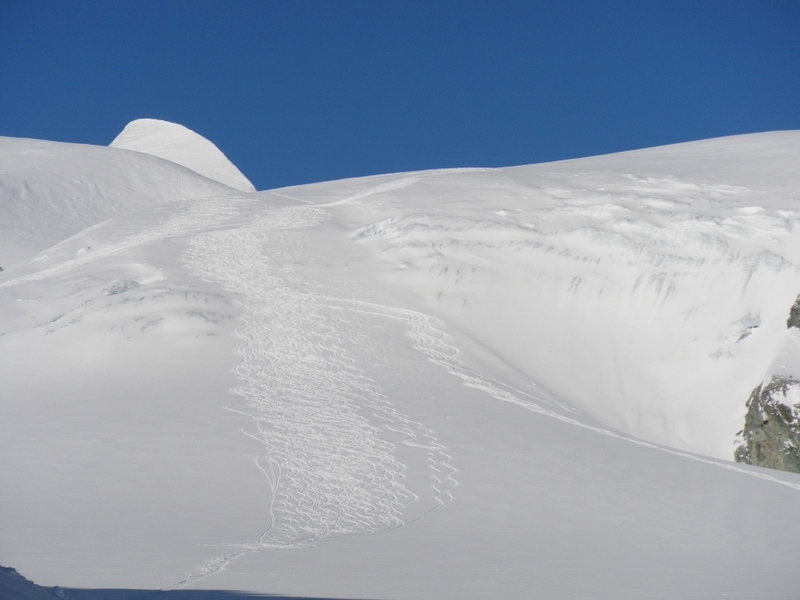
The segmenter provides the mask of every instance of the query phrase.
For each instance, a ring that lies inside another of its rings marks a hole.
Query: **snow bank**
[[[240,191],[256,191],[250,182],[228,158],[210,141],[182,125],[155,119],[139,119],[131,122],[124,129],[111,143],[109,147],[131,150],[155,156],[186,167],[204,176]]]

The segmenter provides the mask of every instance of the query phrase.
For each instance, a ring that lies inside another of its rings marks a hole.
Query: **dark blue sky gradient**
[[[515,165],[570,158],[732,134],[781,129],[800,129],[800,1],[644,1],[462,2],[232,1],[80,1],[0,0],[0,135],[107,145],[130,119],[149,116],[181,123],[214,141],[259,189],[370,174],[443,167]]]

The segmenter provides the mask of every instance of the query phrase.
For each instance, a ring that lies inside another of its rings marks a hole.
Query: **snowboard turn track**
[[[218,283],[234,295],[241,310],[241,324],[235,332],[240,339],[237,395],[241,399],[225,408],[248,417],[241,432],[263,444],[264,452],[254,460],[267,480],[269,493],[265,505],[268,523],[258,539],[234,545],[235,549],[203,564],[168,589],[183,587],[215,573],[243,554],[269,548],[290,548],[335,536],[368,534],[394,530],[441,508],[452,500],[456,469],[432,430],[396,409],[387,393],[357,365],[345,347],[385,318],[404,322],[415,347],[425,352],[438,341],[429,323],[410,311],[297,291],[281,275],[281,248],[271,235],[275,231],[310,227],[327,219],[329,214],[318,208],[302,206],[271,210],[244,227],[201,233],[189,239],[183,262],[197,275]],[[410,485],[406,466],[393,451],[399,445],[423,458],[428,473],[426,486]]]

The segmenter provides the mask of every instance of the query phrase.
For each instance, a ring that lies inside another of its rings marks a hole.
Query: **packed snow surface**
[[[229,182],[181,167],[182,156],[160,157],[108,148],[0,139],[0,218],[0,265],[0,363],[4,368],[0,412],[0,560],[41,585],[117,589],[220,589],[327,598],[787,598],[797,591],[800,476],[730,463],[751,390],[773,374],[797,376],[800,335],[785,324],[800,287],[800,244],[793,233],[800,214],[800,132],[780,132],[727,138],[579,160],[513,168],[443,170],[370,177],[261,192],[234,191]]]
[[[124,129],[111,143],[111,147],[136,151],[168,160],[188,168],[204,176],[240,191],[256,191],[250,182],[239,170],[213,143],[191,130],[181,125],[156,119],[139,119],[131,122]]]

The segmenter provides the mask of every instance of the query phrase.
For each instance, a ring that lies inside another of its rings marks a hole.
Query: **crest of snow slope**
[[[797,185],[788,168],[795,134],[768,134],[550,165],[494,170],[437,171],[372,177],[252,194],[206,191],[210,181],[176,165],[169,166],[195,179],[200,195],[107,218],[0,275],[0,457],[0,561],[42,585],[113,588],[107,592],[68,590],[70,597],[138,596],[143,588],[227,589],[297,597],[402,598],[702,599],[729,596],[783,600],[794,593],[800,523],[796,518],[799,477],[660,449],[596,425],[654,420],[668,431],[690,407],[668,389],[651,391],[671,380],[658,370],[688,348],[678,315],[691,320],[690,334],[715,352],[727,342],[731,357],[688,351],[680,376],[702,379],[693,369],[726,359],[755,372],[736,352],[756,341],[767,355],[787,340],[776,323],[782,294],[794,285],[793,268],[776,261],[756,261],[747,287],[740,263],[767,247],[790,263],[796,252],[776,222],[792,227]],[[620,402],[606,380],[613,378],[652,393]],[[743,307],[749,312],[739,344],[720,335]],[[650,236],[609,216],[618,210],[635,226],[651,218]],[[112,164],[135,153],[100,147]],[[707,239],[685,243],[706,216]],[[646,275],[666,269],[662,293]],[[612,244],[602,233],[629,232]],[[150,193],[171,184],[154,177]],[[754,283],[773,285],[761,298]],[[703,314],[680,315],[687,304]],[[46,183],[48,171],[29,175]],[[699,420],[711,412],[701,403]]]
[[[256,191],[250,182],[228,158],[210,141],[182,125],[155,119],[139,119],[131,122],[124,129],[111,143],[110,147],[131,150],[159,157],[186,167],[202,175],[240,191]]]
[[[155,157],[133,152],[112,150],[96,146],[0,137],[0,265],[5,269],[89,227],[112,217],[187,199],[229,192],[228,188],[214,181],[198,177],[191,171]]]

